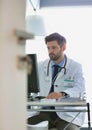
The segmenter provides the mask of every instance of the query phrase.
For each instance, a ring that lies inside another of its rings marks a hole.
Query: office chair
[[[48,121],[43,121],[37,124],[33,125],[31,125],[27,124],[27,130],[48,130]]]

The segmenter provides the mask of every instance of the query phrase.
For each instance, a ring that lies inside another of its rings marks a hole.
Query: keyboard
[[[65,102],[79,102],[84,101],[79,99],[81,98],[74,97],[70,97],[68,98],[61,98],[60,101]]]
[[[41,99],[40,102],[47,102],[45,103],[49,102],[48,103],[52,102],[56,102],[56,99],[51,99],[43,98],[45,99]]]

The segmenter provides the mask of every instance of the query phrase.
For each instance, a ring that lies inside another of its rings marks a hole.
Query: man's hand
[[[51,93],[45,98],[50,99],[60,99],[58,98],[63,97],[63,94],[59,92],[53,92]]]

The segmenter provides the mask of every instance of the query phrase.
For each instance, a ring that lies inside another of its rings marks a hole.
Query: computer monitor
[[[35,54],[27,54],[27,98],[30,98],[32,92],[33,93],[38,93],[39,91],[39,82],[38,73],[37,60],[37,55]]]

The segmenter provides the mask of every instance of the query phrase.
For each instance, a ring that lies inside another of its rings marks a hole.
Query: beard
[[[50,55],[49,53],[50,60],[56,61],[57,60],[61,57],[61,54],[59,53],[56,55],[52,53]]]

